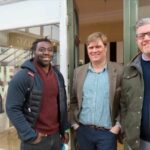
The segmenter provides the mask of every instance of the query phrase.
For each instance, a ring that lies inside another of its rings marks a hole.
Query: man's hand
[[[65,132],[67,133],[64,133],[64,135],[62,139],[63,141],[63,143],[68,144],[69,140],[69,133]]]
[[[42,138],[46,136],[47,135],[41,134],[43,133],[38,133],[38,135],[36,139],[31,143],[34,144],[39,144],[37,143],[41,142]]]
[[[110,130],[110,132],[111,132],[117,135],[119,133],[120,129],[121,128],[117,125],[113,126]]]

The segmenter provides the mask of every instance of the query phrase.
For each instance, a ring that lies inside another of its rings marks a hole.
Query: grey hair
[[[150,24],[150,18],[148,16],[147,18],[143,18],[137,21],[136,26],[136,30],[140,27],[147,24]]]

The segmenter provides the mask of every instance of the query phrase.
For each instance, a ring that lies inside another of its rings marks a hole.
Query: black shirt
[[[146,140],[144,141],[149,141],[150,143],[150,61],[146,61],[142,59],[141,58],[141,63],[143,72],[144,86],[144,97],[142,111],[141,127],[141,136],[140,134],[141,139]]]

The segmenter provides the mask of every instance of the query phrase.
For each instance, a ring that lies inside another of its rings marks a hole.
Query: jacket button
[[[139,129],[139,126],[135,127],[138,129]]]
[[[140,111],[137,113],[140,114]]]
[[[127,78],[130,78],[130,76],[127,76]]]
[[[142,97],[141,95],[139,98],[140,100],[144,98]]]
[[[139,143],[137,139],[135,142],[137,145]]]

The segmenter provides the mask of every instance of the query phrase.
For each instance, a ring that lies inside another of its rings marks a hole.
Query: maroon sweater
[[[42,97],[40,113],[35,127],[38,132],[45,134],[50,135],[59,131],[59,127],[58,104],[58,85],[55,74],[52,68],[51,67],[48,73],[45,73],[45,72],[41,67],[36,64],[36,67],[38,72],[40,76],[43,81],[43,93]]]

